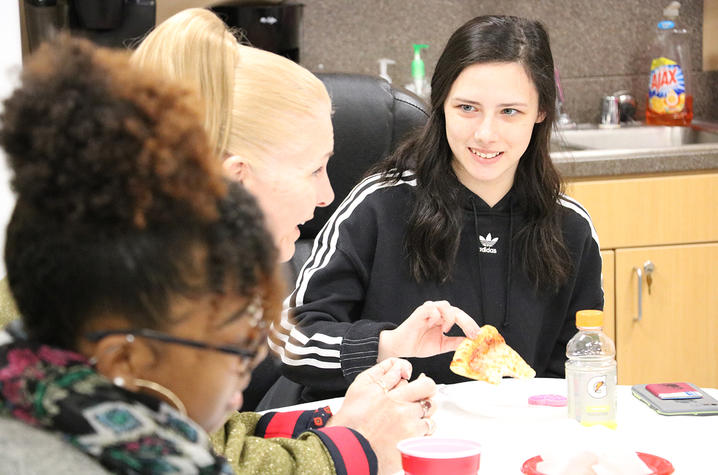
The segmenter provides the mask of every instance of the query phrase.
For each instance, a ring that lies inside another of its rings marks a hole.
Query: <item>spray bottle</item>
[[[430,100],[430,86],[426,78],[424,62],[421,57],[421,50],[429,46],[425,44],[413,44],[414,52],[414,57],[411,66],[412,84],[404,86],[409,90],[425,100]]]
[[[671,125],[686,126],[691,123],[693,115],[693,97],[690,88],[690,74],[691,70],[688,31],[676,27],[676,21],[679,15],[680,2],[673,1],[664,9],[663,13],[665,20],[659,22],[653,46],[648,98],[646,109],[646,123],[656,125]]]

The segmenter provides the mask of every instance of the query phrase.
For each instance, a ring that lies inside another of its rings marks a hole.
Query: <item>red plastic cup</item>
[[[479,472],[481,445],[477,442],[465,439],[432,437],[418,437],[403,440],[397,445],[402,457],[402,466],[406,475],[475,475]]]

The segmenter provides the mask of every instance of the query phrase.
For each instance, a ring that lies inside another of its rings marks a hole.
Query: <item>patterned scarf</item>
[[[154,398],[119,388],[97,373],[83,355],[23,340],[15,340],[0,347],[0,417],[9,417],[44,430],[61,434],[65,440],[95,459],[107,469],[117,473],[167,473],[232,474],[232,470],[228,463],[212,451],[207,434],[203,429],[168,405]],[[7,339],[8,333],[0,333],[1,339]]]

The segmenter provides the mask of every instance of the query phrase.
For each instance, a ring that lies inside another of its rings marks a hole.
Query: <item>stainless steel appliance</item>
[[[86,37],[98,44],[111,47],[129,47],[139,40],[155,25],[156,11],[156,0],[23,0],[25,26],[28,42],[28,49],[31,53],[44,41],[51,38],[61,30],[69,30],[74,34]]]
[[[228,26],[241,30],[250,44],[259,48],[279,54],[299,63],[301,47],[303,4],[288,2],[263,2],[251,3],[235,0],[212,6],[209,8],[223,19]]]

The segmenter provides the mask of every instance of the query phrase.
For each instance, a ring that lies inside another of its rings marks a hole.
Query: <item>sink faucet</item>
[[[635,124],[636,101],[634,96],[628,90],[621,90],[609,95],[603,96],[601,104],[601,118],[599,126],[605,128],[618,127],[622,124]]]
[[[607,95],[602,97],[601,106],[601,117],[599,125],[599,128],[616,128],[620,126],[620,119],[619,98],[615,95]]]
[[[554,71],[555,82],[557,91],[556,98],[556,126],[560,129],[566,129],[575,128],[576,124],[563,109],[564,97],[563,90],[561,84],[559,70],[555,66]]]
[[[620,122],[632,123],[636,122],[635,117],[637,106],[636,98],[627,90],[621,90],[613,93],[612,95],[618,97],[620,116]]]

